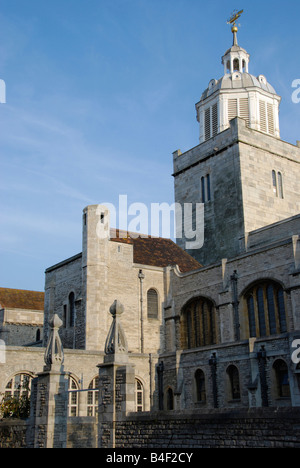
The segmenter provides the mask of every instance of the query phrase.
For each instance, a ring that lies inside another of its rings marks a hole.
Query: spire
[[[233,26],[232,28],[233,38],[233,46],[238,46],[237,34],[238,30],[237,26]]]
[[[232,24],[232,28],[231,30],[233,34],[233,46],[238,46],[237,36],[238,28],[236,24],[236,22],[240,17],[242,14],[244,10],[240,10],[240,11],[235,10],[228,21],[227,20],[227,24]]]
[[[224,75],[233,73],[237,71],[241,73],[248,73],[249,63],[249,59],[250,57],[246,50],[239,46],[237,36],[238,28],[236,23],[244,11],[242,10],[239,11],[235,10],[231,17],[226,23],[231,25],[231,31],[233,35],[233,44],[231,48],[227,50],[225,54],[222,58],[222,62],[224,66]]]

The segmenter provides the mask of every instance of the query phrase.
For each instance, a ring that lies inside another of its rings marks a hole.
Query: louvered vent
[[[218,131],[218,103],[215,103],[212,107],[212,129],[213,137],[217,135]]]
[[[210,108],[207,108],[205,112],[205,140],[206,140],[210,139],[211,135],[211,131],[210,112]]]
[[[250,122],[249,115],[249,105],[248,98],[241,98],[239,101],[239,116],[246,121],[246,125],[249,126]]]
[[[238,104],[237,99],[229,99],[228,102],[228,120],[230,121],[238,116]]]
[[[274,135],[275,131],[274,120],[273,108],[272,104],[268,103],[267,106],[268,124],[268,133]]]
[[[259,102],[260,114],[260,127],[263,132],[267,133],[267,127],[266,104],[265,102],[260,100]]]

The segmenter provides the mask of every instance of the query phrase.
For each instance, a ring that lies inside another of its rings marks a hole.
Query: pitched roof
[[[198,263],[195,259],[182,249],[170,239],[155,237],[135,237],[138,235],[124,231],[114,230],[114,237],[111,237],[110,241],[129,244],[133,244],[134,263],[145,265],[160,267],[164,267],[178,265],[179,269],[183,273],[199,269],[202,265]]]
[[[44,311],[44,293],[42,292],[12,289],[4,288],[0,288],[0,308],[12,308],[30,310],[37,310]]]

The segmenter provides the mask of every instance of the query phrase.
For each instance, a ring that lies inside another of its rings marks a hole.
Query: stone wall
[[[229,129],[182,155],[174,154],[174,169],[175,201],[182,205],[186,203],[203,203],[201,191],[201,179],[210,176],[210,185],[211,199],[205,202],[205,218],[204,245],[202,249],[187,251],[190,255],[194,257],[203,265],[209,265],[223,258],[229,258],[235,256],[239,251],[238,239],[243,233],[243,205],[240,172],[239,149],[236,129],[232,125]],[[183,235],[182,239],[177,239],[177,243],[181,248],[186,249],[186,239]]]
[[[92,417],[77,417],[75,418],[69,418],[68,422],[67,439],[67,448],[97,448],[97,427],[96,418]]]
[[[122,318],[122,323],[127,339],[130,352],[159,353],[164,347],[164,337],[161,324],[163,316],[164,288],[164,268],[134,264],[133,245],[120,242],[110,241],[106,234],[110,231],[110,215],[107,209],[98,205],[88,207],[84,210],[86,217],[83,227],[82,280],[82,301],[85,306],[86,330],[86,350],[104,350],[106,338],[111,325],[111,318],[109,312],[110,307],[117,298],[125,307],[125,312]],[[158,319],[147,318],[147,291],[152,288],[157,291],[159,299]],[[145,276],[142,287],[139,277],[140,268]],[[103,223],[99,225],[101,210],[104,216]]]
[[[133,264],[133,245],[120,242],[110,241],[108,237],[100,237],[97,228],[100,217],[101,205],[86,207],[83,228],[83,253],[46,269],[45,300],[45,313],[44,346],[47,342],[48,336],[48,320],[52,313],[57,314],[65,323],[59,332],[65,349],[85,349],[89,351],[103,351],[107,335],[111,326],[110,307],[117,298],[125,305],[125,312],[122,322],[127,338],[130,351],[136,353],[160,353],[164,347],[164,335],[162,326],[163,314],[163,305],[165,297],[164,269],[158,267]],[[157,291],[159,303],[158,318],[148,318],[147,311],[147,291],[153,288]],[[75,295],[76,317],[76,326],[70,326],[69,320],[64,321],[64,315],[69,313],[68,298],[72,291]],[[105,226],[109,232],[109,214],[106,209]],[[142,285],[139,279],[139,271],[143,268],[144,279]]]
[[[230,128],[198,146],[182,154],[178,151],[174,153],[175,201],[180,204],[189,203],[203,203],[201,189],[201,178],[210,176],[210,200],[205,199],[205,217],[204,248],[188,252],[202,264],[208,265],[225,258],[231,258],[244,251],[244,246],[238,241],[244,234],[298,214],[300,210],[298,177],[300,158],[300,148],[281,140],[246,127],[244,120],[238,118],[230,121]],[[273,191],[272,170],[276,171],[276,176],[281,173],[283,180],[283,198]],[[186,238],[178,239],[178,243],[184,250],[186,243]]]
[[[266,373],[266,388],[269,406],[279,407],[296,405],[295,397],[298,385],[296,378],[290,367],[289,378],[291,393],[291,398],[281,398],[277,393],[277,388],[274,365],[278,359],[282,359],[286,362],[290,363],[289,346],[289,338],[283,335],[280,339],[272,337],[257,340],[243,341],[229,345],[217,346],[208,346],[203,349],[179,351],[175,355],[171,353],[162,355],[160,359],[164,362],[163,383],[163,389],[165,397],[169,388],[173,391],[174,399],[174,409],[178,411],[183,410],[197,410],[205,412],[215,407],[215,398],[210,360],[214,353],[216,358],[215,374],[216,378],[216,396],[218,404],[218,408],[227,410],[247,408],[254,406],[262,406],[262,397],[257,354],[263,345],[267,356],[265,369]],[[227,370],[231,365],[235,366],[239,374],[240,396],[237,400],[232,398]],[[197,370],[202,370],[205,380],[205,400],[199,402],[197,399],[195,374]],[[164,401],[165,410],[168,404]]]
[[[43,326],[37,326],[25,324],[6,324],[5,327],[5,331],[2,335],[6,346],[26,346],[39,345],[41,344],[41,340],[43,336]],[[39,335],[40,339],[37,341],[38,335],[38,329],[39,331]]]
[[[247,239],[243,243],[247,244],[247,252],[257,249],[261,249],[264,247],[268,247],[272,244],[281,242],[286,239],[292,239],[296,234],[296,238],[300,229],[300,215],[297,215],[267,226],[253,231],[247,235]]]
[[[183,449],[218,448],[300,448],[300,409],[265,409],[229,412],[212,411],[205,414],[172,412],[151,414],[152,415],[140,414],[130,416],[122,423],[117,423],[116,434],[116,448],[128,448]]]
[[[0,338],[5,342],[6,346],[24,346],[33,344],[41,339],[43,335],[43,327],[44,315],[43,311],[22,309],[11,309],[8,308],[0,310]],[[38,336],[37,331],[39,330],[40,339]]]
[[[116,423],[116,449],[127,448],[183,449],[218,448],[300,448],[300,409],[273,409],[257,409],[226,412],[227,411],[211,411],[204,414],[176,412],[141,413],[128,416],[125,421]],[[95,418],[75,418],[68,421],[68,441],[67,448],[96,448],[96,443],[97,426]],[[18,420],[6,421],[0,421],[0,448],[26,448],[26,434],[27,422]]]
[[[291,352],[290,345],[299,328],[299,303],[298,296],[300,276],[295,269],[294,245],[291,238],[267,248],[255,250],[231,260],[224,260],[220,263],[186,274],[181,274],[174,268],[169,270],[169,284],[170,294],[169,307],[165,311],[167,352],[159,357],[165,363],[164,380],[164,392],[171,388],[177,400],[177,409],[190,409],[196,405],[193,396],[193,384],[197,369],[203,371],[207,385],[207,408],[213,407],[212,396],[210,359],[214,353],[218,361],[217,373],[220,408],[228,407],[228,398],[226,394],[226,370],[229,365],[234,365],[239,370],[241,390],[241,400],[238,404],[239,407],[249,405],[253,395],[248,392],[255,385],[256,406],[260,406],[260,386],[256,385],[259,372],[256,356],[263,345],[267,353],[267,364],[266,369],[270,405],[279,406],[286,404],[298,406],[297,377],[291,367]],[[247,301],[245,299],[247,291],[254,285],[265,281],[273,281],[282,286],[284,291],[287,320],[289,333],[254,339],[250,339]],[[181,338],[185,328],[181,328],[183,307],[194,298],[205,297],[215,305],[217,338],[216,344],[191,350],[182,350]],[[278,400],[274,375],[274,364],[277,359],[282,359],[288,365],[292,400],[288,401]],[[238,324],[239,340],[234,336],[237,328],[233,305],[235,299],[231,278],[236,270],[237,274],[236,292],[238,303]]]
[[[83,307],[81,298],[82,292],[82,260],[81,253],[46,270],[45,293],[44,340],[45,347],[48,341],[49,327],[48,323],[52,313],[56,314],[63,320],[64,325],[60,331],[60,335],[63,343],[64,348],[69,348],[84,349],[85,345],[85,320]],[[75,297],[76,319],[76,327],[70,325],[69,294],[74,293]]]
[[[242,195],[244,207],[245,223],[245,231],[249,232],[300,213],[298,176],[300,167],[300,149],[296,146],[260,132],[252,131],[245,126],[244,122],[238,121],[238,128],[240,152]],[[283,185],[283,199],[279,194],[279,189],[278,172],[282,173]],[[273,191],[272,170],[276,171],[277,181],[277,194]]]
[[[244,294],[254,283],[268,280],[272,280],[282,285],[286,293],[286,309],[290,332],[294,331],[297,327],[299,315],[297,301],[293,301],[293,296],[299,288],[299,275],[294,274],[295,265],[292,240],[291,238],[280,244],[267,249],[253,251],[229,261],[225,260],[221,263],[213,265],[191,273],[181,274],[175,269],[170,270],[170,286],[171,294],[170,307],[164,318],[178,323],[181,316],[182,308],[192,299],[198,297],[206,297],[214,303],[218,311],[217,318],[217,328],[218,344],[235,341],[234,330],[233,295],[231,277],[236,270],[238,276],[237,285],[237,293],[239,305],[240,338],[245,339],[249,338],[247,310]],[[173,336],[168,332],[171,328],[166,329],[166,341],[170,349],[181,349],[179,329]],[[175,343],[171,344],[172,338]]]
[[[26,448],[26,440],[27,422],[22,420],[2,420],[0,423],[0,448]]]
[[[96,448],[97,444],[97,426],[96,419],[91,417],[80,417],[76,418],[68,418],[67,441],[67,448]],[[32,448],[32,441],[30,441],[30,427],[27,420],[2,420],[0,423],[0,448]]]
[[[43,369],[43,363],[45,348],[35,348],[9,347],[6,351],[6,365],[0,365],[1,372],[0,387],[0,400],[7,384],[13,376],[20,373],[29,375],[33,377]],[[104,352],[98,352],[75,350],[67,350],[63,350],[65,355],[64,369],[75,380],[78,391],[81,388],[87,389],[99,372],[97,366],[103,362]],[[130,362],[135,365],[136,373],[136,377],[142,383],[144,390],[144,407],[145,411],[150,410],[150,407],[155,406],[157,389],[156,386],[156,373],[155,369],[159,356],[156,354],[146,355],[130,353]],[[78,416],[87,416],[87,392],[78,392]]]

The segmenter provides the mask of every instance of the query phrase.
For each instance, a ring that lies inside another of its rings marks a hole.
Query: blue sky
[[[232,35],[226,21],[233,10],[244,8],[245,12],[240,20],[239,43],[251,54],[250,73],[255,75],[264,74],[282,98],[280,119],[282,139],[294,143],[300,139],[300,106],[291,101],[293,79],[300,79],[299,54],[300,34],[299,30],[300,0],[253,2],[180,0],[0,0],[0,78],[5,81],[7,89],[6,104],[0,104],[0,287],[44,290],[44,269],[81,251],[81,220],[83,208],[89,204],[108,202],[118,205],[118,195],[127,194],[129,203],[173,202],[172,152],[180,148],[183,152],[198,144],[198,128],[194,106],[212,78],[220,78],[224,72],[220,59],[232,42]]]

